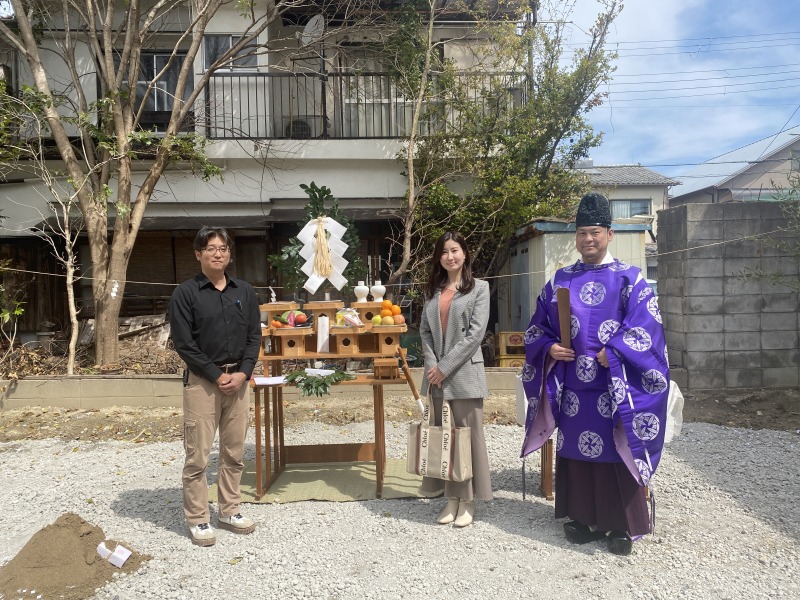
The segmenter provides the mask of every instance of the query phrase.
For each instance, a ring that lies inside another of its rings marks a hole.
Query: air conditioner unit
[[[297,139],[308,139],[312,137],[312,126],[304,119],[292,119],[287,125],[284,132],[286,138]]]
[[[316,115],[300,115],[291,117],[284,116],[282,129],[283,137],[291,139],[308,139],[320,137],[322,135],[321,118]]]

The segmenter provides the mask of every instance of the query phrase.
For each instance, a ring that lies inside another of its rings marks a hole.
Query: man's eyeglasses
[[[230,251],[230,247],[226,246],[208,246],[202,249],[206,254],[212,255],[219,251],[222,254],[228,254]]]

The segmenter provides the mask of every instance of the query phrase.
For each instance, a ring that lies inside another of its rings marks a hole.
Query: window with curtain
[[[628,218],[639,215],[647,215],[651,214],[651,202],[648,198],[647,200],[610,200],[611,207],[612,219],[621,219]]]
[[[214,62],[237,43],[242,37],[238,35],[222,34],[204,35],[204,69],[207,71]],[[240,51],[240,56],[220,68],[252,70],[256,69],[258,65],[257,55],[252,53],[257,47],[256,42],[252,42]]]

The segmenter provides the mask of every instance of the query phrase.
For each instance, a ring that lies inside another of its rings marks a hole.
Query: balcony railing
[[[207,86],[205,100],[205,135],[212,139],[338,139],[403,138],[409,136],[413,114],[413,100],[405,98],[389,76],[384,73],[215,73]],[[484,74],[466,73],[458,76],[460,92],[467,94],[486,113],[496,111],[499,104],[519,105],[527,100],[526,79],[518,74],[500,73]],[[418,133],[424,136],[439,132],[458,132],[465,116],[448,100],[437,100],[426,103],[418,125]]]

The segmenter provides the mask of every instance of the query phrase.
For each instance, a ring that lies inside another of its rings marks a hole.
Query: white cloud
[[[795,28],[791,3],[754,3],[741,0],[673,0],[669,2],[628,1],[609,34],[609,47],[619,51],[608,102],[591,113],[590,119],[595,129],[605,132],[605,142],[591,154],[597,164],[637,162],[652,165],[701,162],[800,122],[800,110],[790,119],[797,106],[800,84],[800,66],[779,68],[775,66],[799,63],[800,34],[776,35]],[[572,19],[575,23],[574,42],[583,42],[602,4],[596,0],[577,0]],[[659,171],[679,177],[692,167],[655,167]],[[745,67],[770,67],[747,71]],[[778,73],[796,68],[797,73]]]

